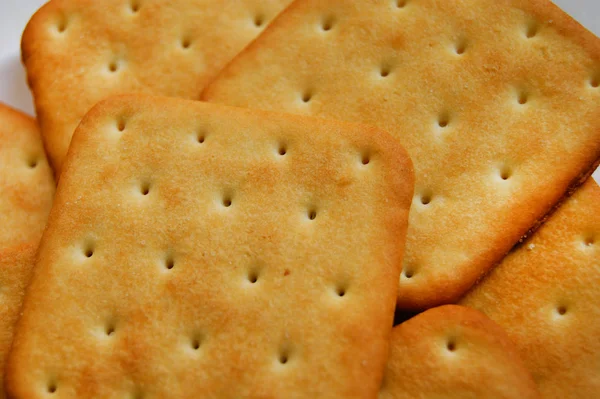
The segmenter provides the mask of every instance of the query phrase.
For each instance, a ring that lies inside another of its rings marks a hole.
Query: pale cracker
[[[35,252],[38,245],[38,240],[32,243],[20,245],[10,248],[4,248],[0,249],[0,399],[5,398],[4,387],[4,369],[7,356],[11,347],[14,327],[19,315],[24,294],[25,288],[29,280],[32,267],[34,263]]]
[[[0,103],[0,219],[2,223],[0,230],[0,250],[9,249],[22,244],[38,241],[42,234],[52,203],[55,187],[53,175],[48,164],[37,125],[34,119],[20,112]]]
[[[58,176],[74,130],[86,112],[97,102],[110,95],[131,92],[142,92],[196,99],[204,85],[213,78],[218,71],[263,30],[269,21],[289,4],[290,0],[53,0],[44,6],[33,16],[24,33],[22,41],[23,59],[34,98],[38,117],[49,156]]]
[[[127,95],[107,100],[94,108],[78,127],[66,162],[16,336],[7,374],[8,391],[16,398],[40,398],[52,393],[61,398],[315,398],[373,398],[377,394],[386,363],[413,182],[412,163],[401,146],[390,135],[373,127],[217,106],[194,101]]]
[[[590,179],[550,217],[544,225],[528,240],[511,254],[480,283],[461,300],[462,304],[474,307],[482,311],[505,328],[517,346],[523,359],[537,382],[544,398],[596,398],[600,394],[600,189],[596,183]]]
[[[403,275],[400,281],[399,306],[409,310],[457,300],[558,202],[566,192],[590,174],[600,158],[600,41],[547,0],[298,0],[279,16],[262,35],[229,64],[204,93],[204,100],[252,108],[280,110],[375,124],[392,133],[404,144],[415,164],[416,188],[410,219]]]
[[[469,308],[453,305],[448,305],[431,309],[394,328],[392,333],[390,357],[379,397],[381,399],[539,399],[539,394],[532,378],[522,362],[514,345],[502,329],[480,312]]]

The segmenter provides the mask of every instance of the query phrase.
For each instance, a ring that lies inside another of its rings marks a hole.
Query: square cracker
[[[287,9],[208,86],[203,95],[204,100],[232,105],[315,115],[376,124],[399,138],[415,162],[416,183],[398,302],[400,308],[417,309],[457,300],[493,265],[497,264],[518,240],[532,228],[575,185],[590,174],[600,158],[600,41],[547,0],[298,0]]]
[[[141,96],[111,98],[95,107],[80,124],[70,149],[19,324],[7,374],[8,391],[16,398],[39,398],[53,392],[64,398],[169,398],[303,398],[324,397],[373,398],[377,393],[386,361],[408,217],[414,182],[411,161],[397,141],[377,128],[295,116],[223,107],[192,101]]]
[[[37,124],[34,119],[20,112],[0,103],[0,219],[2,223],[0,230],[0,251],[26,243],[35,242],[39,240],[42,234],[52,203],[55,187],[52,171],[47,161]]]
[[[454,305],[447,305],[426,311],[394,328],[392,333],[390,355],[379,399],[452,399],[536,399],[540,397],[533,379],[520,358],[514,344],[499,326],[483,314],[473,309]]]
[[[591,178],[550,217],[544,225],[529,239],[513,252],[481,282],[462,299],[461,303],[481,310],[505,329],[516,344],[521,356],[537,382],[544,398],[595,398],[600,392],[600,189]]]
[[[218,71],[263,30],[269,21],[289,4],[291,0],[51,0],[34,15],[25,30],[22,41],[22,54],[47,150],[58,177],[73,133],[84,114],[96,103],[109,95],[140,92],[197,99],[202,88]]]

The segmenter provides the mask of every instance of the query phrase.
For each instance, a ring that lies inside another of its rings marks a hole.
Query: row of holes
[[[283,349],[277,356],[277,360],[280,365],[285,365],[289,362],[290,358],[290,350]],[[56,381],[52,380],[47,384],[47,392],[51,394],[55,394],[58,390],[58,385]],[[193,338],[191,342],[191,348],[195,351],[199,351],[201,344],[201,340],[198,338]],[[108,326],[105,333],[109,336],[113,335],[115,331],[114,326]],[[143,397],[142,393],[138,393],[134,396],[137,398]]]
[[[538,26],[535,22],[530,22],[527,26],[525,33],[525,38],[532,38],[536,36],[538,31]],[[323,31],[330,31],[332,27],[333,23],[333,18],[331,17],[324,20],[321,27]],[[401,9],[405,8],[408,2],[407,0],[396,0],[392,3],[395,3],[396,8]],[[465,49],[463,45],[459,45],[456,50],[457,50],[457,54],[463,54]]]
[[[370,154],[364,151],[361,156],[361,163],[366,166],[370,164],[371,158]],[[285,156],[288,152],[287,146],[282,143],[278,145],[277,153],[281,156]],[[126,123],[124,119],[119,119],[117,122],[117,128],[119,132],[123,132],[126,127]],[[198,133],[196,141],[200,144],[204,144],[206,140],[206,135],[202,133]],[[149,187],[143,186],[142,191],[146,196],[149,191]]]
[[[386,64],[381,66],[379,73],[380,77],[385,78],[389,77],[392,72],[392,67]],[[529,99],[528,93],[524,92],[520,92],[518,95],[517,102],[522,105],[527,103]],[[119,61],[115,60],[110,62],[108,66],[108,70],[112,73],[116,73],[119,69]],[[600,78],[595,76],[590,79],[588,83],[591,88],[600,88]],[[304,103],[310,102],[314,95],[314,93],[310,91],[306,91],[302,94],[301,98]],[[182,48],[187,49],[191,46],[191,42],[188,40],[184,40],[182,43]],[[458,54],[464,54],[464,48],[457,49]],[[449,123],[446,121],[444,126],[442,126],[443,121],[440,119],[440,126],[444,127]]]
[[[258,271],[253,269],[254,270],[250,270],[247,276],[247,280],[252,284],[257,284],[260,275]],[[167,270],[172,270],[175,266],[175,259],[171,256],[167,256],[164,262],[164,265]],[[347,291],[347,287],[343,285],[338,285],[335,289],[336,294],[341,297],[345,296]],[[85,248],[83,252],[86,258],[92,258],[94,254],[94,248],[90,245]],[[284,272],[284,276],[289,276],[291,272],[287,268]]]
[[[233,205],[233,200],[231,196],[226,195],[222,198],[221,203],[223,207],[228,208]],[[144,196],[150,195],[151,185],[148,183],[143,183],[140,188],[140,193]],[[317,212],[315,208],[310,208],[307,212],[307,216],[309,220],[315,220],[317,216]]]
[[[520,105],[526,105],[529,101],[529,93],[521,90],[517,93],[516,102]],[[439,116],[437,123],[439,127],[444,128],[449,126],[450,122],[450,116],[446,113],[444,113]],[[313,90],[305,90],[300,97],[303,103],[309,103],[313,99],[315,94]],[[600,88],[600,77],[593,77],[589,82],[589,86],[592,88]],[[389,76],[391,72],[390,68],[387,66],[383,66],[380,72],[381,77],[385,78]]]
[[[532,22],[527,25],[525,33],[525,38],[532,38],[536,36],[539,29],[537,23]],[[324,19],[321,25],[321,29],[326,32],[332,30],[334,22],[334,17],[329,17]],[[265,19],[261,14],[254,17],[253,22],[256,27],[261,27],[265,24]],[[456,54],[463,55],[466,49],[466,44],[463,41],[456,46],[455,50]],[[395,0],[394,2],[397,8],[401,9],[406,7],[407,3],[407,0]],[[139,12],[140,8],[139,2],[135,1],[130,4],[131,11],[135,13]],[[61,34],[66,31],[67,25],[66,20],[62,20],[58,26],[58,30]],[[186,38],[182,40],[182,47],[186,49],[191,46],[191,39]],[[591,86],[596,88],[600,86],[600,78],[595,77],[591,81]],[[381,69],[381,77],[387,77],[390,73],[389,67],[385,67]],[[117,62],[112,62],[109,68],[112,72],[116,72],[117,68]]]
[[[252,20],[255,27],[260,28],[264,26],[266,21],[263,15],[257,14]],[[64,17],[59,22],[57,27],[57,31],[62,34],[66,32],[68,26],[67,21]],[[137,14],[140,10],[140,6],[138,2],[133,2],[130,6],[130,10],[133,14]],[[191,43],[187,39],[188,44],[186,47],[184,44],[184,48],[188,48]]]
[[[324,31],[329,31],[333,28],[334,18],[327,18],[322,22],[321,29]],[[526,33],[526,38],[531,38],[535,36],[537,32],[537,24],[529,24]],[[456,45],[455,51],[457,55],[461,55],[465,53],[466,48],[466,44],[464,41]],[[380,75],[383,77],[387,77],[391,73],[390,66],[383,66],[380,71]],[[261,15],[254,17],[254,23],[257,27],[261,27],[264,23],[264,19]],[[184,38],[181,43],[182,48],[189,49],[192,43],[190,38]],[[600,79],[596,77],[592,78],[590,83],[592,87],[596,88],[600,86]],[[115,73],[118,69],[118,63],[114,60],[109,66],[109,70]],[[61,22],[57,30],[62,33],[66,30],[66,22]],[[402,8],[406,5],[405,1],[397,2],[398,8]],[[136,13],[139,9],[139,5],[132,6],[132,11]],[[305,99],[305,103],[309,101]],[[525,103],[520,101],[521,104]]]
[[[379,75],[383,78],[389,77],[392,71],[391,65],[382,65],[379,71]],[[112,73],[116,73],[119,69],[119,60],[114,60],[108,64],[108,70]],[[600,87],[600,78],[595,76],[590,79],[589,84],[592,88],[596,88]],[[526,104],[528,100],[528,94],[523,92],[519,94],[518,103],[521,104]],[[466,47],[465,43],[460,43],[455,49],[456,54],[460,55],[464,54]],[[184,38],[181,43],[181,47],[184,49],[189,49],[192,43],[190,38]],[[302,97],[303,102],[307,103],[312,99],[313,94],[309,92],[305,92]],[[327,30],[331,29],[331,25],[325,25],[322,29]]]
[[[583,247],[591,247],[595,245],[595,239],[594,235],[590,234],[584,236],[580,242]],[[414,277],[416,273],[416,271],[414,268],[410,268],[404,267],[402,274],[405,278],[410,279]],[[534,247],[530,246],[529,249],[530,250]],[[563,314],[565,313],[560,313]]]
[[[424,205],[429,205],[431,202],[433,198],[433,193],[428,190],[424,190],[419,196],[421,204]],[[506,166],[504,166],[499,170],[499,174],[498,175],[502,180],[506,181],[510,179],[512,177],[513,173],[512,169]]]

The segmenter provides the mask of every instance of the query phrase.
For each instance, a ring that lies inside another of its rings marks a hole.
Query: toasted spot
[[[138,0],[132,0],[130,4],[130,9],[132,13],[136,13],[139,12],[140,8],[140,4]]]
[[[454,338],[449,338],[446,344],[446,349],[450,352],[454,352],[456,349],[456,342]]]
[[[519,91],[517,100],[519,104],[523,105],[527,103],[529,100],[529,95],[526,91],[522,90],[520,91]]]
[[[407,4],[408,0],[394,0],[395,7],[400,9],[405,7]]]
[[[311,91],[305,91],[302,95],[302,100],[305,104],[306,103],[310,102],[313,96],[313,95]]]
[[[52,381],[48,383],[47,388],[47,392],[51,394],[53,394],[57,392],[57,386],[56,382]]]
[[[117,72],[119,68],[119,64],[118,61],[113,61],[109,63],[108,68],[111,73],[115,73]]]
[[[538,34],[539,26],[537,22],[535,21],[531,21],[526,25],[526,29],[525,34],[527,38],[533,38]]]
[[[250,283],[253,284],[257,283],[259,278],[259,274],[257,270],[253,269],[251,269],[248,274],[247,278]]]
[[[175,263],[174,259],[172,255],[169,255],[165,260],[165,268],[169,270],[173,269],[175,264]]]
[[[126,123],[124,119],[122,118],[120,118],[117,122],[117,127],[118,131],[122,132],[124,131],[126,127]]]
[[[500,169],[499,171],[499,175],[501,179],[505,181],[510,179],[512,177],[513,173],[513,171],[511,167],[507,165],[503,165]]]
[[[283,156],[287,154],[287,148],[285,144],[281,143],[278,148],[278,151],[277,151],[280,156]]]
[[[333,27],[334,23],[334,18],[332,17],[326,17],[328,18],[324,18],[321,24],[321,27],[322,31],[326,32],[330,31]]]
[[[183,49],[187,49],[191,47],[192,42],[190,38],[186,37],[187,38],[183,38],[181,42],[181,45]]]
[[[563,305],[560,305],[556,310],[559,315],[564,316],[567,312],[567,307]]]
[[[255,16],[253,21],[255,26],[258,27],[262,27],[265,23],[265,18],[263,15],[259,14]]]
[[[465,53],[467,45],[465,40],[461,40],[457,42],[455,46],[455,53],[458,55],[462,55]]]

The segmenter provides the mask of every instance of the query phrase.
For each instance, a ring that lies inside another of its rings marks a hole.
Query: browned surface
[[[37,241],[41,236],[52,204],[52,200],[55,188],[52,172],[47,162],[38,128],[34,119],[0,103],[0,218],[2,226],[0,230],[0,250],[22,244]]]
[[[9,248],[0,249],[0,398],[5,398],[4,387],[4,373],[5,363],[12,343],[14,327],[19,315],[24,294],[25,288],[29,280],[33,264],[38,242],[34,242],[36,243],[19,245]]]
[[[396,136],[407,149],[415,164],[416,190],[411,211],[403,275],[400,281],[399,307],[417,309],[456,300],[507,253],[514,244],[563,197],[571,184],[591,172],[600,159],[600,41],[547,0],[299,0],[284,12],[269,28],[228,66],[204,92],[203,98],[212,102],[373,123]]]
[[[478,311],[460,306],[448,305],[429,310],[394,328],[392,335],[390,357],[379,399],[533,399],[539,398],[534,381],[524,366],[513,343],[501,328]]]
[[[18,329],[7,375],[9,392],[16,398],[59,398],[339,398],[373,398],[378,391],[386,362],[413,184],[412,165],[403,148],[389,135],[373,127],[214,106],[204,103],[162,98],[127,96],[101,102],[83,121],[74,138],[39,253],[39,259]]]
[[[52,0],[35,14],[25,30],[22,42],[23,56],[46,146],[51,160],[59,175],[73,132],[84,115],[95,103],[110,95],[132,92],[141,92],[197,99],[200,91],[209,80],[259,33],[292,0]]]
[[[461,303],[479,309],[505,328],[517,346],[523,359],[539,386],[544,398],[553,399],[573,398],[582,399],[597,397],[600,391],[600,187],[590,179],[528,240],[518,249],[512,253],[479,284],[462,299]]]

